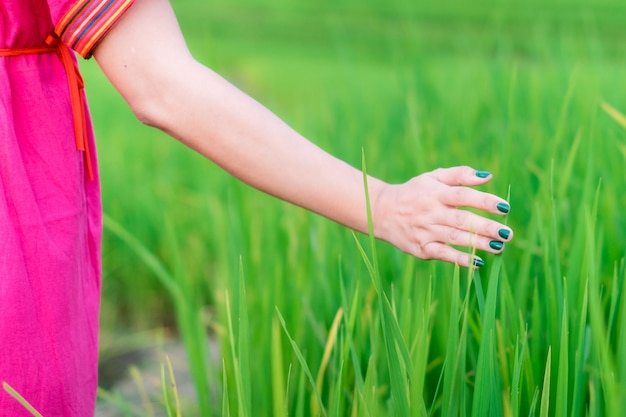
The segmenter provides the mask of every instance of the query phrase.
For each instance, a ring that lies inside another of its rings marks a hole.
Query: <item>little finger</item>
[[[467,253],[461,251],[439,242],[432,242],[427,244],[424,250],[427,259],[434,259],[457,264],[463,267],[470,267],[477,268],[483,266],[484,262],[480,257]]]

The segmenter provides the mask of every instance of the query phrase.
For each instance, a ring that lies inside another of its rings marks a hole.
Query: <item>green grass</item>
[[[615,416],[626,407],[626,299],[624,292],[626,241],[626,81],[623,74],[626,5],[617,0],[524,2],[478,0],[474,2],[351,1],[289,2],[284,0],[215,2],[173,1],[192,51],[198,58],[262,102],[320,146],[361,169],[366,161],[368,173],[396,183],[436,167],[466,164],[495,173],[493,181],[480,189],[509,197],[512,209],[507,221],[516,234],[502,256],[481,254],[488,264],[476,274],[447,264],[415,260],[386,244],[353,234],[348,230],[250,189],[176,142],[137,122],[91,61],[83,64],[98,140],[106,222],[104,252],[103,342],[117,334],[164,326],[185,340],[201,400],[182,415],[285,416]],[[222,362],[210,365],[203,339],[207,333],[220,339]]]

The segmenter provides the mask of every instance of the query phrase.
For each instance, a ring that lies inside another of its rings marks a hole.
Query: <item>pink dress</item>
[[[77,104],[70,99],[69,69],[62,63],[59,47],[48,52],[3,56],[0,52],[0,383],[8,383],[44,416],[93,416],[97,383],[98,323],[101,272],[100,265],[101,211],[99,184],[96,169],[94,137],[86,108],[79,102],[94,174],[90,180],[84,152],[77,150],[76,117]],[[94,47],[131,4],[133,0],[0,0],[0,50],[4,51],[45,46],[45,39],[54,29],[63,43],[85,56],[89,56]],[[18,417],[31,415],[0,386],[0,416]]]

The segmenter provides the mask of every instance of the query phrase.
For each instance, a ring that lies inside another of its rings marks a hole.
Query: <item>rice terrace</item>
[[[512,209],[506,220],[516,236],[501,255],[481,254],[486,266],[475,271],[436,261],[423,261],[250,188],[163,134],[138,122],[92,61],[81,62],[98,137],[105,217],[103,302],[101,316],[101,379],[117,359],[173,340],[182,343],[191,391],[182,389],[185,377],[162,354],[154,392],[136,368],[123,367],[115,378],[134,374],[138,398],[128,398],[115,382],[103,380],[98,402],[122,416],[246,416],[253,417],[512,416],[621,416],[626,414],[626,96],[626,3],[622,0],[440,0],[324,0],[301,2],[283,0],[171,1],[193,54],[330,153],[388,182],[398,183],[439,167],[466,165],[492,172],[495,179],[479,189],[508,198]]]

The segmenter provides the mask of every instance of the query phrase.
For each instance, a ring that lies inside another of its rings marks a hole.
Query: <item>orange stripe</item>
[[[55,32],[60,34],[67,30],[73,19],[78,18],[77,22],[74,22],[72,31],[64,33],[63,40],[69,45],[73,45],[74,50],[80,54],[83,58],[90,58],[92,50],[98,42],[117,21],[126,10],[133,4],[134,0],[115,0],[111,7],[112,11],[110,15],[104,14],[105,18],[100,21],[94,19],[98,12],[103,6],[106,0],[80,0],[75,3],[68,12],[64,14],[59,23],[56,25]],[[79,15],[81,8],[93,1],[97,2],[94,8],[90,8],[90,12]],[[77,40],[77,37],[85,27],[87,23],[91,23],[95,24],[81,38]]]
[[[76,13],[76,11],[80,9],[83,5],[89,2],[91,0],[79,0],[66,12],[55,27],[55,31],[57,34],[61,34],[67,24],[73,17]]]
[[[65,43],[69,45],[74,45],[76,39],[87,25],[93,21],[97,26],[98,22],[94,18],[99,14],[106,5],[106,1],[98,1],[95,5],[88,13],[82,13],[73,28],[71,32],[65,34],[64,39]],[[94,29],[88,29],[86,35],[88,38],[88,34]]]
[[[92,34],[88,37],[86,42],[84,46],[80,48],[80,54],[85,57],[91,52],[91,50],[100,39],[114,24],[120,17],[132,4],[134,0],[127,0],[126,2],[122,3],[116,11],[105,21],[101,24],[97,31]]]

